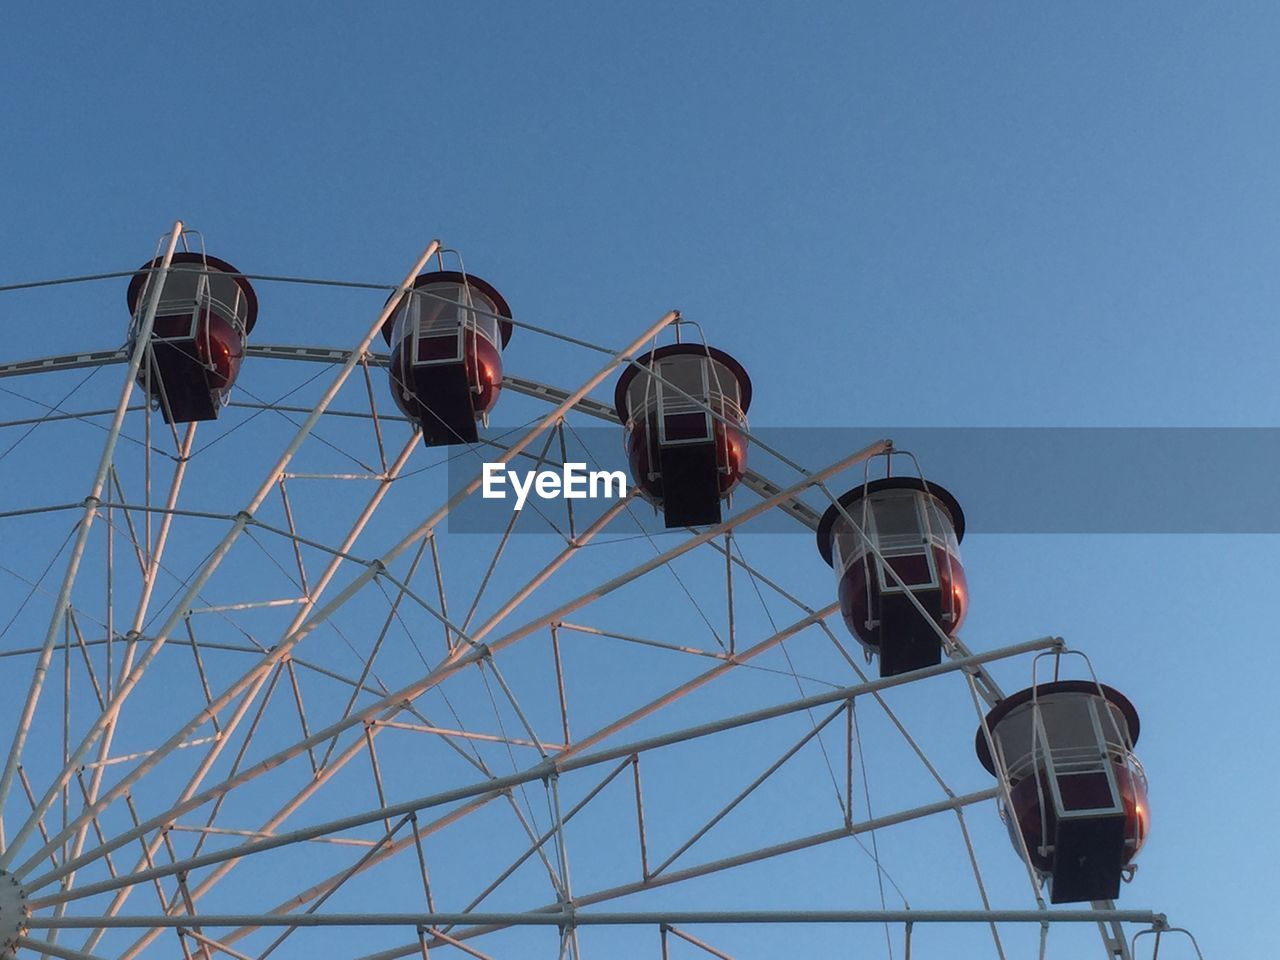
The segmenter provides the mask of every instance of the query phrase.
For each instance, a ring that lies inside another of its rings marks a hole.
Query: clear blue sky
[[[756,386],[752,423],[769,426],[1272,426],[1280,424],[1275,308],[1280,299],[1280,124],[1277,120],[1279,10],[1270,4],[1142,3],[1051,7],[1019,4],[817,3],[790,10],[769,4],[397,4],[11,5],[1,15],[0,282],[132,268],[177,216],[203,231],[212,251],[249,271],[394,282],[429,238],[441,236],[502,289],[521,317],[616,346],[670,307],[679,307],[748,367]],[[1127,692],[1142,711],[1154,830],[1122,905],[1160,909],[1195,932],[1208,956],[1243,956],[1262,947],[1277,841],[1269,828],[1274,707],[1275,536],[982,536],[964,543],[974,600],[965,640],[979,650],[1051,633],[1090,653],[1102,678]],[[121,342],[122,308],[66,318],[51,298],[2,307],[7,360]],[[257,340],[347,346],[366,320],[340,311],[263,315]],[[776,548],[816,579],[828,576],[803,534]],[[992,830],[984,869],[1016,878],[1017,862]],[[928,473],[946,484],[948,466],[917,449]],[[1096,464],[1096,497],[1107,497],[1107,463]],[[957,754],[971,750],[968,727],[953,739]]]

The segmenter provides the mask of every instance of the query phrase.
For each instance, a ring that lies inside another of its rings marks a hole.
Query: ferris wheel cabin
[[[1007,697],[989,712],[975,739],[978,759],[989,772],[1007,779],[1011,811],[1002,799],[1001,810],[1016,849],[1024,844],[1036,873],[1049,880],[1051,903],[1066,903],[1116,899],[1123,873],[1144,843],[1149,823],[1145,776],[1132,751],[1139,734],[1139,718],[1131,702],[1118,691],[1094,681],[1072,680],[1040,684]],[[986,735],[988,730],[998,756],[993,759]]]
[[[246,338],[256,323],[259,302],[251,284],[229,263],[198,252],[175,252],[163,284],[151,336],[150,360],[140,368],[138,381],[148,392],[168,423],[185,423],[216,419],[240,371]],[[156,257],[133,275],[127,290],[127,302],[133,318],[130,335],[131,345],[157,279],[162,258]]]
[[[745,472],[747,455],[746,418],[752,391],[750,379],[741,364],[723,351],[700,344],[687,343],[663,346],[638,359],[622,373],[615,388],[615,410],[625,429],[625,448],[632,477],[644,496],[662,509],[666,528],[721,523],[721,501],[728,497]]]
[[[405,415],[420,426],[427,447],[472,443],[479,440],[477,422],[485,419],[498,400],[502,381],[502,352],[512,335],[511,310],[497,289],[476,276],[455,271],[439,271],[420,276],[384,325],[382,333],[391,348],[390,377],[394,400]]]
[[[881,677],[887,677],[941,663],[940,632],[951,637],[961,624],[967,608],[967,588],[958,545],[964,534],[964,515],[955,497],[938,485],[913,477],[893,477],[871,481],[846,493],[823,514],[816,537],[821,555],[836,571],[841,612],[849,631],[869,650],[879,655]]]

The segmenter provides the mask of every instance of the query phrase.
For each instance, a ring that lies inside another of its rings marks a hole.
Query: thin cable
[[[853,727],[858,753],[868,820],[874,819],[865,756],[860,734],[860,726],[857,722],[856,713],[856,701],[851,701],[851,715],[853,719]],[[877,877],[881,910],[887,910],[884,886],[884,873],[879,856],[876,830],[870,831],[873,856],[877,870]],[[886,943],[890,960],[893,958],[893,948],[889,926],[886,921],[884,928]]]
[[[0,639],[4,638],[34,595],[41,591],[43,583],[75,533],[79,525],[77,521],[70,529],[55,553],[36,581],[32,581],[6,566],[0,564],[0,570],[29,585],[30,589],[16,609],[13,615],[0,632]]]
[[[0,286],[0,293],[26,289],[31,289],[54,286],[133,276],[136,271],[126,271],[76,276],[55,279],[25,282]]]
[[[489,700],[498,723],[499,731],[504,741],[513,772],[518,773],[520,769],[515,759],[514,754],[501,712],[485,670],[485,661],[482,657],[476,663]],[[541,830],[526,789],[526,784],[522,782],[519,789],[531,822],[539,834]]]
[[[745,559],[739,538],[735,537],[731,539],[731,549],[736,549],[750,580],[756,595],[774,634],[781,632],[760,589],[753,571]],[[831,780],[832,787],[842,816],[847,822],[852,812],[846,809],[831,760],[819,730],[816,738]],[[797,690],[803,699],[806,693],[785,642],[781,641],[779,646],[787,663],[789,674],[795,682]],[[818,728],[812,709],[806,711],[812,727]]]
[[[41,401],[23,395],[7,388],[0,388],[3,392],[27,401],[46,407],[47,413],[32,423],[24,433],[0,454],[1,461],[11,453],[40,426],[48,422],[56,415],[64,413],[61,408],[76,393],[103,368],[95,367],[63,396],[54,406],[49,406]],[[87,420],[82,421],[106,431],[105,427]]]
[[[689,589],[671,563],[662,564],[671,574],[711,633],[716,643],[723,651],[727,652],[727,646],[721,638],[710,618]],[[635,513],[631,504],[627,504],[625,509],[657,555],[662,553],[640,519]],[[580,445],[593,466],[600,467],[601,465],[582,439],[568,422],[564,421],[566,427]]]
[[[442,459],[410,471],[402,472],[399,479],[404,479],[431,471],[467,456],[475,452],[468,446],[444,457]],[[518,426],[511,428],[494,438],[488,439],[481,439],[479,443],[493,446],[496,442],[518,433],[539,422],[543,418],[535,417]]]
[[[272,403],[267,402],[255,397],[258,402],[267,404],[263,409],[259,409],[240,423],[232,427],[192,453],[191,458],[203,453],[216,444],[237,431],[270,409],[275,413],[274,406],[301,390],[331,370],[337,364],[329,364],[321,367],[316,374],[289,390]],[[245,394],[250,392],[243,387],[239,387]]]

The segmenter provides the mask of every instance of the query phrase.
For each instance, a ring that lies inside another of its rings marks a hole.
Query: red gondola
[[[1024,843],[1036,873],[1050,881],[1051,903],[1111,900],[1119,895],[1122,874],[1143,845],[1149,826],[1146,778],[1132,751],[1139,734],[1139,718],[1131,702],[1118,691],[1092,681],[1069,680],[1040,684],[1007,697],[991,710],[975,736],[978,759],[989,772],[1007,778],[1012,810],[1001,799],[1001,811],[1017,849]],[[997,748],[998,762],[993,759],[986,731]]]
[[[842,614],[849,630],[865,647],[879,655],[881,676],[891,676],[941,662],[941,632],[951,637],[959,627],[967,609],[967,588],[958,548],[964,533],[964,516],[956,498],[939,485],[910,477],[892,477],[869,482],[842,495],[838,503],[865,535],[864,538],[834,504],[823,515],[817,531],[817,545],[825,561],[836,569]],[[869,546],[874,546],[886,563],[878,561]],[[923,617],[912,598],[928,613]],[[886,564],[901,581],[894,579]]]
[[[176,252],[164,283],[152,332],[150,358],[140,369],[139,380],[169,423],[183,423],[215,419],[238,374],[244,354],[244,344],[257,319],[258,302],[251,284],[228,262],[196,252]],[[136,327],[145,308],[162,259],[158,256],[133,276],[127,290],[127,302]]]
[[[625,447],[632,478],[646,497],[662,509],[666,528],[721,523],[721,501],[728,497],[747,467],[746,415],[752,392],[750,379],[741,364],[723,351],[700,344],[685,343],[663,346],[638,359],[622,373],[615,388],[615,409],[625,428]]]
[[[502,352],[512,335],[511,310],[502,295],[488,283],[474,275],[453,271],[440,271],[419,276],[408,294],[392,313],[381,331],[391,349],[390,376],[394,400],[405,415],[420,425],[426,446],[474,443],[479,439],[477,421],[484,420],[498,400],[502,382]]]

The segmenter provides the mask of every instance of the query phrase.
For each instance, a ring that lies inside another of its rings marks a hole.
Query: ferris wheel
[[[1131,956],[1168,928],[1156,911],[1118,904],[1149,824],[1135,707],[1054,637],[973,650],[958,635],[969,604],[961,503],[883,439],[816,465],[795,462],[748,426],[749,371],[677,311],[639,323],[626,344],[596,345],[521,318],[495,285],[468,272],[460,256],[433,241],[396,286],[243,273],[178,222],[140,269],[4,288],[49,314],[84,308],[115,333],[83,350],[58,346],[0,366],[0,582],[0,659],[8,749],[0,781],[0,956],[61,958],[684,956]],[[345,345],[272,345],[308,334],[289,291],[318,291],[363,314]],[[598,497],[569,495],[572,464],[631,481]],[[809,537],[802,565],[759,525],[778,520]],[[526,484],[523,510],[493,494],[497,479]],[[991,675],[998,664],[1027,682],[1008,695]],[[540,371],[584,370],[566,387]]]

